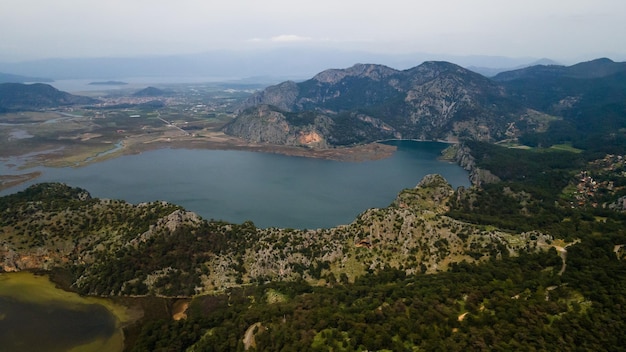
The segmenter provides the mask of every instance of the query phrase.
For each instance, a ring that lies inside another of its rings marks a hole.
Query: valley
[[[38,166],[57,167],[78,167],[124,155],[137,154],[146,151],[165,148],[242,150],[345,161],[374,160],[390,156],[394,149],[390,146],[376,143],[340,148],[314,149],[295,146],[270,145],[252,142],[222,133],[222,127],[234,117],[233,106],[250,93],[244,92],[225,92],[212,87],[202,94],[197,93],[197,88],[185,89],[164,100],[167,106],[150,107],[151,98],[123,97],[115,96],[104,98],[98,106],[86,108],[56,108],[45,111],[28,111],[0,114],[0,157],[8,168],[0,176],[0,190],[37,177],[38,172],[22,172],[18,171]]]

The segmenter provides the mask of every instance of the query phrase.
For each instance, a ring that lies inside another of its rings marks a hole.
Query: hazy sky
[[[205,52],[217,49],[260,49],[281,46],[314,46],[383,52],[419,52],[464,55],[493,55],[515,57],[544,57],[566,61],[606,56],[619,60],[626,59],[626,0],[383,0],[144,0],[0,0],[0,61],[14,61],[47,58],[131,56]]]

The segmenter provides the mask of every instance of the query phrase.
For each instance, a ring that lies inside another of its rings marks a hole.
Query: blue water
[[[158,200],[163,200],[180,205],[208,219],[218,219],[239,223],[251,219],[258,227],[326,228],[349,223],[360,213],[369,208],[388,206],[402,189],[414,187],[426,174],[439,173],[454,187],[469,186],[468,173],[456,164],[437,160],[446,144],[431,142],[395,141],[388,143],[397,145],[398,149],[392,157],[381,160],[361,162],[345,162],[242,151],[163,149],[118,158],[78,168],[39,168],[25,171],[41,170],[44,174],[35,180],[3,191],[0,195],[16,192],[36,182],[62,182],[88,190],[94,197],[120,199],[133,203]],[[1,170],[7,170],[6,164]]]

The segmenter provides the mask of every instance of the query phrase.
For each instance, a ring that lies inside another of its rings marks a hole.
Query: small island
[[[125,85],[129,84],[127,82],[119,81],[97,81],[95,82],[91,82],[87,84],[90,85],[111,85],[115,86],[120,85]]]

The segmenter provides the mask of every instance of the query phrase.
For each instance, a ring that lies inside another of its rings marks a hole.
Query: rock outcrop
[[[470,173],[469,178],[471,183],[476,186],[480,186],[487,183],[495,183],[501,181],[496,175],[492,174],[489,170],[481,169],[476,166],[475,159],[471,154],[471,150],[465,145],[461,144],[456,146],[455,145],[456,151],[454,155],[454,160],[462,167]]]

